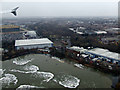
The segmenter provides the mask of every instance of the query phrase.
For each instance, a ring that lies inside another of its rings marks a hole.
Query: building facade
[[[51,41],[47,38],[42,38],[40,39],[30,39],[20,40],[16,40],[15,43],[15,47],[17,50],[22,49],[30,49],[43,48],[49,48],[53,46],[53,42]]]
[[[12,32],[16,32],[20,31],[20,27],[15,25],[1,25],[0,27],[0,31],[1,29],[3,33]]]

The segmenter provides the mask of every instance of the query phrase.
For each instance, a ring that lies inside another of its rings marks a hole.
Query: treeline
[[[50,22],[52,23],[41,23],[43,24],[39,23],[33,25],[29,25],[28,27],[33,30],[34,30],[44,37],[49,37],[51,35],[64,36],[70,36],[74,33],[71,31],[70,31],[68,27],[63,25],[57,25],[57,21],[56,23],[54,22]]]
[[[2,48],[7,49],[5,50],[11,51],[15,49],[15,41],[10,42],[4,41],[2,41]]]
[[[34,30],[35,30],[44,37],[52,38],[49,36],[54,35],[55,35],[57,39],[58,36],[58,38],[62,36],[70,36],[71,38],[71,42],[72,46],[77,46],[86,48],[89,47],[95,47],[93,48],[97,47],[107,49],[111,50],[109,51],[120,53],[120,42],[116,43],[118,44],[114,43],[108,44],[101,43],[101,41],[100,41],[98,36],[94,35],[95,36],[91,35],[93,36],[82,36],[75,33],[74,33],[67,28],[69,28],[66,24],[66,26],[64,25],[60,25],[56,22],[53,22],[49,23],[39,23],[32,25],[31,25],[28,27]]]
[[[83,36],[85,37],[79,36],[75,36],[71,38],[71,42],[72,46],[76,46],[85,47],[83,48],[91,47],[96,48],[97,47],[107,49],[113,52],[115,52],[120,53],[120,42],[116,43],[106,44],[102,43],[99,39],[98,36]]]

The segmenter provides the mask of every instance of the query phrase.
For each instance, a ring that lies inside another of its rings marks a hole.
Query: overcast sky
[[[36,0],[32,0],[32,2],[13,2],[10,0],[9,2],[6,0],[3,2],[2,3],[2,11],[8,10],[13,8],[17,6],[21,7],[18,10],[18,16],[16,17],[34,17],[39,16],[37,17],[46,16],[117,16],[118,14],[118,3],[117,1],[113,2],[110,0],[110,2],[107,1],[107,2],[100,2],[101,1],[97,2],[94,1],[88,2],[89,1],[85,2],[67,2],[69,1],[65,2],[44,2],[46,1],[42,2],[37,2]],[[13,15],[9,13],[8,13],[1,15],[4,17],[13,17]]]

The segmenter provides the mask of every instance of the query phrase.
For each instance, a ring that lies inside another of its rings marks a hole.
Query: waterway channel
[[[0,74],[2,74],[2,76],[0,79],[0,80],[3,84],[2,86],[5,88],[16,88],[18,89],[22,87],[24,88],[28,87],[39,88],[111,88],[113,75],[107,74],[94,69],[80,65],[72,61],[65,59],[60,60],[57,58],[48,56],[48,55],[35,54],[31,54],[29,55],[21,56],[16,58],[10,59],[12,60],[7,60],[2,62],[2,69],[0,69]]]

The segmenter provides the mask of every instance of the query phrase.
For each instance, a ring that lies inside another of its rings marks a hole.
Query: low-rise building
[[[0,27],[0,31],[1,29],[3,33],[10,32],[19,32],[20,30],[20,26],[12,25],[1,25]]]
[[[40,48],[49,48],[53,46],[53,42],[51,41],[47,38],[43,38],[39,39],[31,39],[17,40],[15,42],[15,46],[17,50],[22,49],[27,49]]]
[[[88,50],[87,49],[86,54],[89,54],[90,56],[90,54],[94,56],[95,57],[102,57],[104,59],[108,59],[112,61],[114,64],[114,62],[118,62],[120,65],[120,54],[118,53],[108,51],[110,50],[99,48],[93,48],[95,49]]]
[[[107,34],[107,32],[105,31],[93,31],[98,35],[103,34]]]
[[[74,46],[67,49],[67,56],[68,56],[75,59],[79,60],[79,57],[81,57],[89,59],[91,61],[97,61],[95,60],[99,61],[97,60],[104,61],[114,63],[116,64],[117,62],[120,66],[120,54],[118,53],[108,51],[110,50],[100,48],[88,49],[81,48],[79,47]]]
[[[35,31],[28,31],[24,33],[25,36],[29,38],[36,38],[37,35]]]
[[[14,25],[0,25],[0,27],[1,33],[0,33],[2,36],[2,41],[4,41],[11,42],[15,40],[22,39],[22,33],[23,33],[21,29],[20,30],[20,26]]]
[[[120,28],[111,28],[109,29],[105,29],[105,31],[109,34],[119,34],[120,32]]]
[[[79,60],[80,56],[86,52],[86,51],[87,50],[82,47],[72,46],[74,47],[67,48],[67,50],[66,55],[72,58]]]

